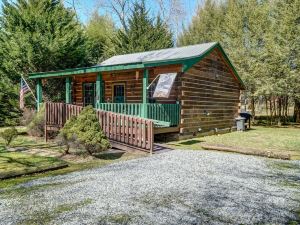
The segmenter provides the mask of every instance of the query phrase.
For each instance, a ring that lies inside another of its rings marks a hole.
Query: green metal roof
[[[182,71],[185,72],[195,64],[202,60],[206,56],[212,52],[216,48],[220,50],[228,64],[231,68],[235,76],[240,83],[242,88],[246,87],[226,54],[220,44],[216,42],[211,42],[213,43],[208,43],[177,48],[165,49],[147,52],[130,54],[126,55],[114,56],[98,65],[90,67],[79,68],[69,69],[58,71],[54,71],[34,73],[29,74],[29,78],[33,79],[42,78],[61,77],[66,76],[70,76],[88,73],[101,72],[106,72],[122,70],[139,69],[167,65],[181,64],[183,67]]]

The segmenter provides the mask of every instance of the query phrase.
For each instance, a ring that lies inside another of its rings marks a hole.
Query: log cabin
[[[37,103],[38,107],[42,101],[42,86],[47,83],[42,81],[46,79],[60,78],[65,84],[65,103],[83,107],[91,104],[96,110],[108,111],[140,118],[144,118],[154,121],[154,134],[164,134],[175,139],[185,139],[206,132],[218,129],[231,128],[235,126],[235,118],[239,114],[240,93],[245,87],[233,65],[219,43],[213,42],[189,46],[114,56],[97,65],[90,67],[69,69],[57,71],[33,73],[28,76],[36,81]],[[155,95],[160,82],[163,75],[175,75],[167,80],[167,95]]]

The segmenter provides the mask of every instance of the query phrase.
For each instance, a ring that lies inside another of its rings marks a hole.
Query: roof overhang
[[[34,73],[30,73],[29,76],[30,79],[37,79],[66,77],[70,76],[79,75],[90,73],[110,72],[117,71],[127,70],[140,69],[155,67],[167,65],[173,65],[175,64],[182,65],[182,72],[185,72],[191,68],[195,64],[199,62],[208,55],[215,49],[219,49],[228,65],[232,71],[234,76],[239,83],[242,89],[245,89],[245,85],[239,76],[236,70],[223,49],[219,43],[217,43],[211,47],[199,56],[187,58],[179,58],[175,60],[171,60],[151,61],[147,62],[118,65],[105,66],[101,65],[90,67],[79,68],[69,69],[59,71],[55,71]]]

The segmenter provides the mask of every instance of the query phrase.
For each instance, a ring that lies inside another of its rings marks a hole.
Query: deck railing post
[[[37,98],[36,102],[37,100],[36,104],[37,104],[36,106],[38,112],[40,108],[40,104],[42,103],[42,84],[41,79],[37,79],[36,86],[36,94]]]
[[[97,74],[96,85],[96,108],[99,109],[100,107],[100,103],[102,103],[103,96],[102,95],[102,85],[101,85],[103,81],[102,80],[102,75],[100,72]]]
[[[148,102],[148,95],[147,97],[148,91],[147,91],[149,76],[149,70],[147,69],[145,69],[143,75],[143,93],[142,104],[143,102],[142,107],[142,116],[143,118],[147,118],[148,116],[147,104]]]
[[[70,77],[66,77],[66,82],[65,80],[66,84],[65,86],[66,96],[65,103],[70,104],[71,104],[71,79]]]

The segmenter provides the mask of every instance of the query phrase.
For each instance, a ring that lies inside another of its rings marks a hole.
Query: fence
[[[119,144],[123,144],[143,150],[152,152],[153,148],[154,135],[153,128],[153,121],[148,119],[141,118],[108,111],[96,110],[96,113],[99,120],[100,125],[105,134],[110,140]],[[54,127],[61,128],[65,123],[71,116],[77,116],[81,111],[84,107],[68,104],[61,103],[45,102],[45,137],[47,141],[47,131]]]

